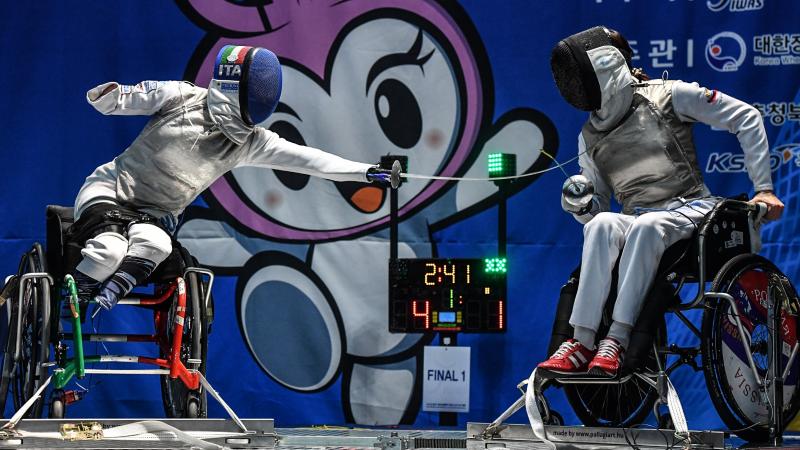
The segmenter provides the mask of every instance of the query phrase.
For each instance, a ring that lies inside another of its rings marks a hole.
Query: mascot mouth
[[[371,185],[367,185],[357,182],[340,182],[335,184],[341,195],[346,199],[349,204],[359,211],[365,213],[375,213],[382,205],[386,196],[386,189],[378,186]]]

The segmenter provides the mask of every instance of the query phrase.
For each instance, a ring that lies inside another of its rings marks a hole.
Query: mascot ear
[[[220,0],[178,0],[178,5],[191,20],[204,29],[222,32],[222,35],[241,36],[242,33],[253,34],[259,34],[268,32],[282,24],[270,24],[266,16],[262,17],[258,10],[263,6],[255,6],[239,5],[232,2]]]

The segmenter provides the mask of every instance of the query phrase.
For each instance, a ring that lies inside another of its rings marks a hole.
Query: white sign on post
[[[470,347],[438,346],[426,346],[424,350],[423,375],[423,411],[442,412],[469,412],[470,360]]]

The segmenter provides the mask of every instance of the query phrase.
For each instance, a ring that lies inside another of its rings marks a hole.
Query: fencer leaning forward
[[[86,180],[75,200],[75,223],[69,231],[70,238],[85,244],[80,262],[74,274],[80,298],[84,301],[93,298],[104,308],[110,309],[136,285],[144,281],[172,251],[171,235],[181,213],[198,195],[229,170],[242,166],[257,166],[297,172],[338,181],[387,182],[387,172],[371,165],[347,160],[321,150],[291,143],[271,131],[259,126],[278,107],[282,84],[281,67],[276,55],[264,48],[228,45],[222,48],[217,56],[213,77],[207,90],[184,81],[145,81],[132,86],[109,82],[87,91],[87,101],[101,113],[108,115],[152,115],[151,119],[132,144],[112,161],[98,167]]]

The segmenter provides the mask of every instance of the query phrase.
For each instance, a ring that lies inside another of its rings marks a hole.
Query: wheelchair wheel
[[[64,394],[63,390],[54,390],[51,395],[51,399],[48,412],[48,418],[55,419],[60,419],[65,417],[65,402],[63,398]]]
[[[181,354],[181,360],[187,368],[196,370],[205,375],[206,371],[208,324],[207,311],[203,304],[205,296],[205,287],[196,274],[190,272],[187,276],[187,308],[183,331]],[[202,386],[197,390],[189,390],[180,379],[172,379],[167,376],[161,376],[162,399],[166,415],[171,418],[190,418],[207,417],[207,404],[206,393]],[[171,336],[178,301],[173,301],[168,315],[169,331]],[[201,360],[199,365],[189,363],[189,359]]]
[[[10,386],[10,374],[11,372],[13,353],[8,351],[8,342],[15,338],[11,336],[10,318],[11,314],[11,305],[14,301],[16,295],[19,278],[15,275],[8,278],[0,294],[5,301],[0,308],[0,323],[2,323],[2,339],[0,339],[0,347],[3,351],[0,363],[0,415],[3,415]]]
[[[761,396],[747,358],[744,345],[749,345],[759,376],[763,379],[766,375],[770,364],[768,345],[770,335],[767,309],[768,293],[775,283],[776,277],[783,278],[783,274],[769,261],[759,255],[747,254],[734,257],[722,267],[713,281],[712,291],[728,293],[735,299],[745,333],[744,340],[740,335],[734,317],[734,312],[728,301],[720,300],[704,311],[702,329],[702,350],[704,377],[712,400],[721,418],[728,427],[741,438],[750,441],[765,441],[768,437],[768,408]],[[798,339],[798,314],[800,310],[796,290],[788,283],[780,283],[788,294],[780,302],[780,312],[782,323],[782,368],[787,364],[792,349]],[[800,375],[800,361],[796,358],[784,381],[783,395],[784,405],[784,424],[788,424],[800,408],[800,392],[797,388]]]
[[[575,384],[563,385],[567,400],[582,423],[587,426],[610,427],[631,427],[641,424],[652,411],[654,403],[658,398],[658,393],[654,387],[636,376],[632,376],[626,381],[619,384]],[[649,357],[645,358],[641,367],[636,370],[642,373],[655,373],[659,370],[655,355],[651,351]],[[666,340],[666,327],[662,319],[655,342],[656,346],[661,347]],[[665,362],[661,355],[661,365]]]
[[[42,365],[49,360],[49,324],[44,321],[44,317],[49,315],[50,292],[49,287],[44,281],[30,281],[23,286],[17,285],[15,291],[11,293],[9,313],[9,329],[0,385],[0,394],[7,391],[10,385],[14,408],[18,409],[32,396],[42,383],[47,373],[46,368]],[[22,258],[18,277],[28,273],[45,271],[43,253],[40,246],[36,244],[33,249]],[[29,410],[25,417],[34,418],[40,417],[43,409],[43,401],[39,400]],[[21,304],[19,300],[19,289],[23,289]],[[5,408],[5,396],[2,404]]]

